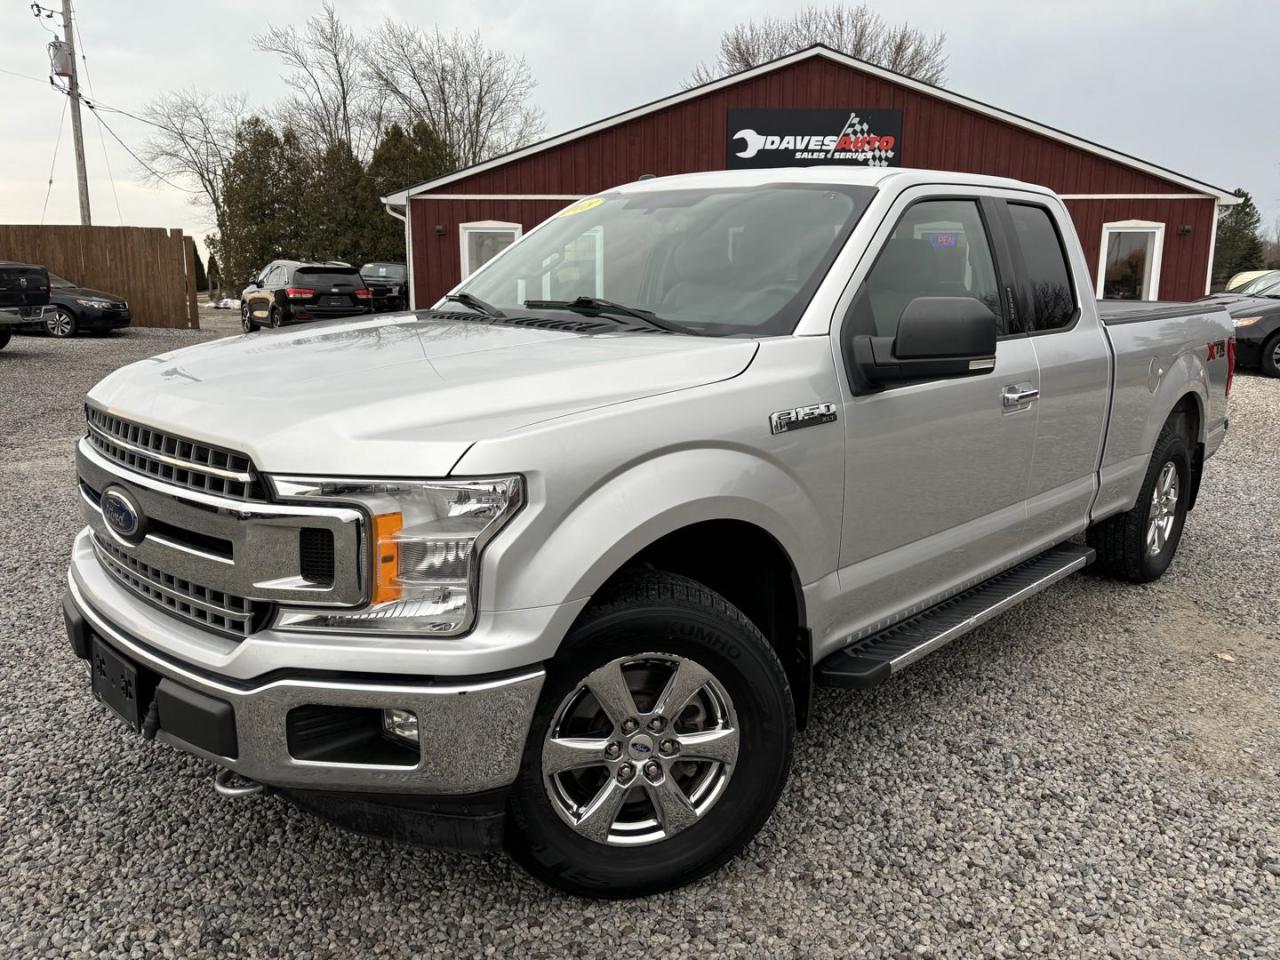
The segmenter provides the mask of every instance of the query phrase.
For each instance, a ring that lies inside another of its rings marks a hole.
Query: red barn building
[[[795,54],[637,108],[384,197],[388,210],[405,219],[412,305],[429,305],[523,232],[575,200],[639,178],[747,166],[787,166],[832,163],[941,169],[1010,177],[1048,186],[1064,197],[1078,231],[1101,298],[1189,300],[1207,293],[1219,206],[1239,202],[1230,192],[975,100],[914,80],[819,45]]]

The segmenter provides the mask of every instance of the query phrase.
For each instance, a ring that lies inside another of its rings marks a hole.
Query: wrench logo
[[[753,158],[765,144],[766,138],[751,129],[743,129],[734,135],[733,140],[743,140],[746,144],[746,148],[736,154],[739,158]]]

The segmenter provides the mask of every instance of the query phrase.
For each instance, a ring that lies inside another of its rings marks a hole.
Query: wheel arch
[[[1178,398],[1164,422],[1174,427],[1186,439],[1191,455],[1191,468],[1190,487],[1187,510],[1191,511],[1196,505],[1202,477],[1204,461],[1206,418],[1204,400],[1198,391],[1190,388]]]
[[[773,647],[785,669],[795,705],[797,728],[804,728],[808,715],[812,675],[812,647],[806,616],[804,595],[799,575],[786,549],[767,529],[747,521],[721,518],[694,522],[658,537],[627,558],[601,585],[594,596],[606,596],[612,584],[622,581],[635,570],[654,569],[687,577],[716,592],[740,610],[757,627]]]

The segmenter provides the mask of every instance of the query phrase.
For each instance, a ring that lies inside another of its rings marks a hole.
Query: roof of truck
[[[601,193],[623,192],[628,193],[677,188],[711,188],[744,187],[783,183],[836,184],[882,188],[891,184],[897,189],[926,184],[951,184],[1022,190],[1051,196],[1054,192],[1043,186],[1003,177],[915,168],[810,166],[698,172],[646,179],[623,184]]]

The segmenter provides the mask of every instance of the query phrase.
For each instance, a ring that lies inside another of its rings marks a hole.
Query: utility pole
[[[81,224],[86,226],[91,225],[91,217],[80,109],[80,97],[73,31],[71,0],[62,0],[62,17],[65,41],[70,51],[71,69],[69,80],[69,92],[78,182]]]

